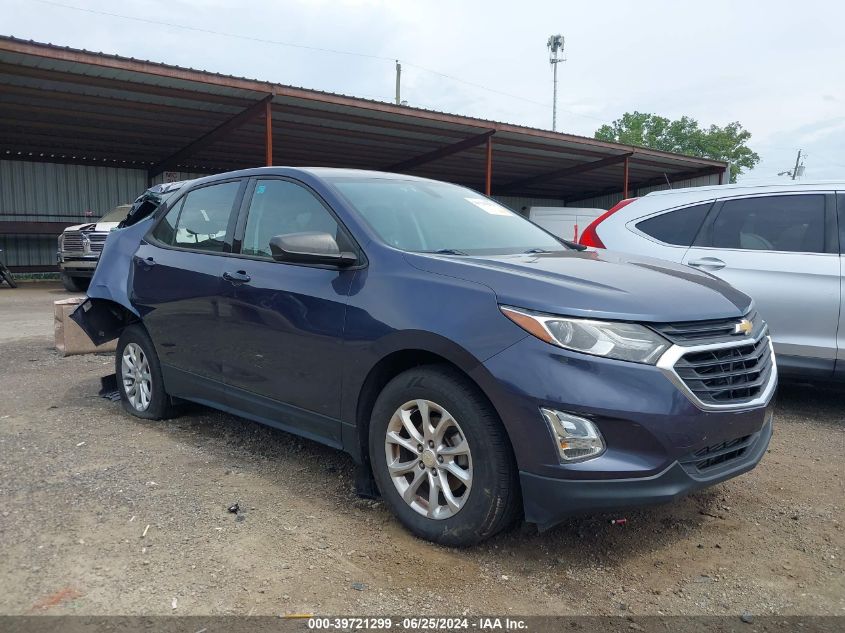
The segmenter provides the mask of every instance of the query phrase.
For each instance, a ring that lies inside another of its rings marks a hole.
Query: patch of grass
[[[58,272],[45,272],[43,273],[13,273],[14,281],[40,281],[42,280],[57,281],[61,278]]]

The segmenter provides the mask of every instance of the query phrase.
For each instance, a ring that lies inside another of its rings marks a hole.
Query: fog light
[[[596,457],[603,453],[606,447],[598,428],[589,420],[560,411],[541,408],[541,412],[549,425],[557,443],[560,457],[562,461],[569,462],[581,461]]]

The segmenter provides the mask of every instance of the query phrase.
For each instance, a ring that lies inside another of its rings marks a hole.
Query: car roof
[[[691,194],[701,194],[702,198],[733,196],[744,192],[753,193],[782,192],[793,191],[797,192],[811,190],[845,190],[845,180],[819,180],[817,181],[790,181],[759,183],[739,183],[724,185],[715,185],[670,189],[651,192],[643,197],[662,196],[685,196]]]
[[[438,182],[431,179],[399,173],[345,168],[315,167],[297,167],[270,166],[252,168],[216,174],[193,181],[189,181],[192,186],[229,178],[269,175],[291,176],[308,175],[318,178],[372,178],[398,180],[409,180],[425,182]]]
[[[681,188],[651,192],[635,200],[621,209],[613,216],[615,222],[626,221],[655,212],[726,198],[752,195],[788,193],[845,191],[845,180],[813,181],[804,181],[798,182],[789,180],[780,182],[750,183],[741,183],[725,185],[715,185]]]

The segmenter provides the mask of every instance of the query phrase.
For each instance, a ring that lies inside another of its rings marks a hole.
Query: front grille
[[[674,370],[687,387],[698,399],[707,404],[728,405],[741,404],[751,401],[760,395],[769,381],[773,368],[773,360],[768,336],[763,335],[755,342],[750,342],[744,345],[718,348],[704,351],[692,351],[685,354],[675,363]]]
[[[68,252],[83,252],[83,239],[80,231],[65,231],[63,239],[63,243],[62,250]]]
[[[671,341],[679,345],[695,345],[736,339],[735,326],[741,320],[737,316],[733,318],[699,321],[675,322],[671,323],[653,324],[652,328]],[[752,322],[753,328],[751,335],[756,336],[765,323],[759,318],[756,310],[743,317]]]
[[[689,455],[681,461],[683,467],[688,471],[696,471],[703,473],[727,464],[744,456],[757,439],[760,433],[756,433],[725,441],[715,445],[702,448]]]
[[[101,253],[108,235],[107,233],[96,233],[92,232],[86,234],[89,240],[90,244],[90,251],[93,253]]]

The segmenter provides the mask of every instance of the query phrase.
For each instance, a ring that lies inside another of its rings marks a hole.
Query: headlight
[[[500,306],[502,313],[515,323],[531,334],[551,344],[570,350],[603,357],[648,364],[655,364],[665,350],[670,347],[671,343],[650,329],[637,324],[618,322],[611,322],[554,316],[506,306]]]

